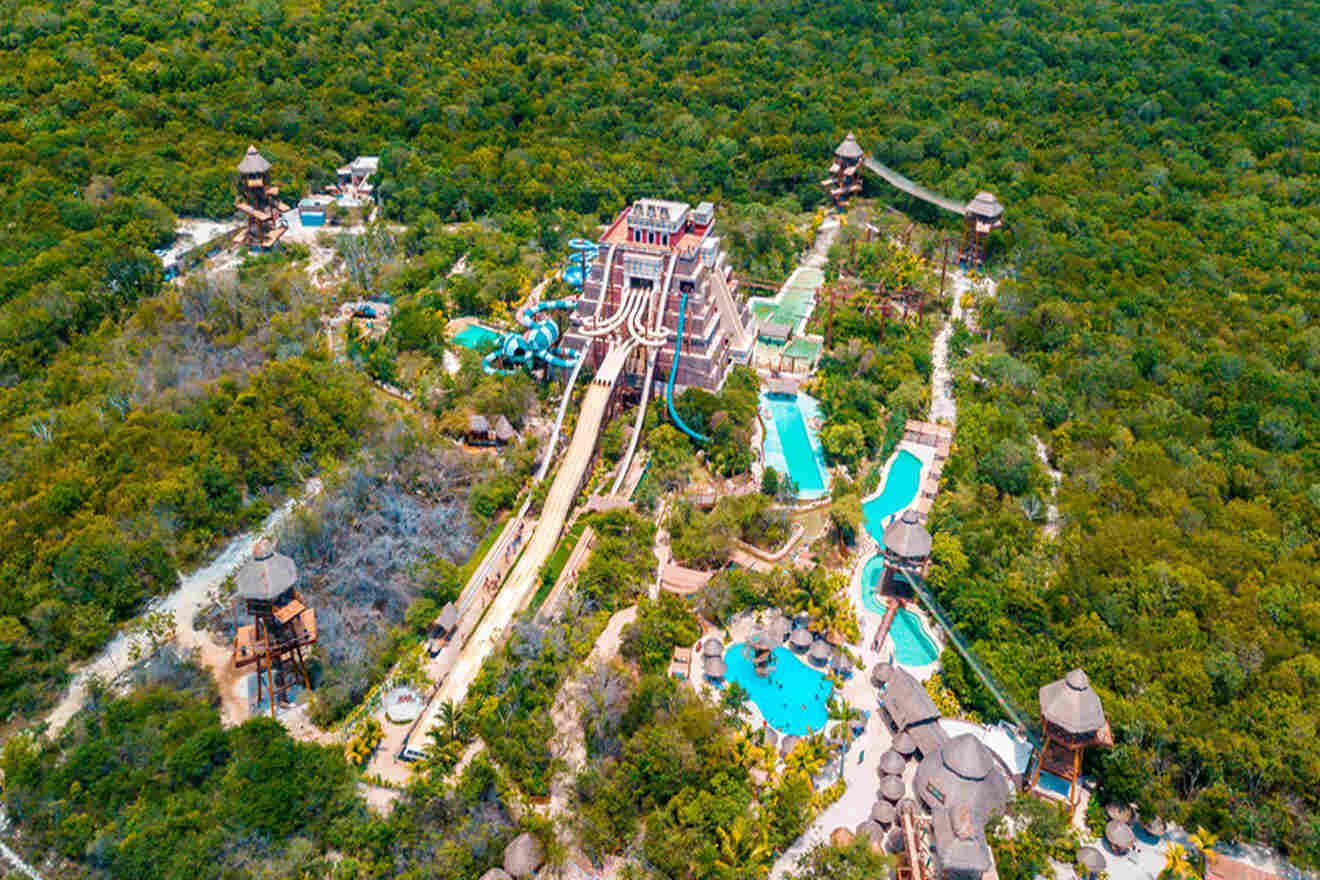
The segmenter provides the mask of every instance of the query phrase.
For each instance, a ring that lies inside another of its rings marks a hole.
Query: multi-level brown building
[[[740,294],[715,227],[714,206],[706,201],[693,208],[686,203],[643,198],[621,212],[602,237],[565,340],[565,348],[584,352],[589,365],[599,368],[608,349],[617,344],[637,343],[620,377],[635,389],[645,382],[649,348],[658,348],[652,382],[655,390],[666,384],[673,366],[680,323],[682,335],[675,386],[678,391],[692,386],[712,390],[721,387],[732,364],[748,362],[755,341],[754,316]]]
[[[269,173],[271,165],[253,146],[249,146],[247,153],[237,167],[237,196],[235,206],[245,216],[246,225],[235,234],[235,244],[260,252],[271,249],[288,229],[282,216],[291,209],[279,199],[279,188],[270,184]]]

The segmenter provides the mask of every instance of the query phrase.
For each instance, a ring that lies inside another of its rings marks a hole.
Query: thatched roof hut
[[[882,755],[879,761],[879,768],[884,773],[892,775],[901,775],[905,769],[906,761],[904,757],[895,750],[891,748]]]
[[[469,435],[477,435],[486,436],[490,434],[492,429],[489,421],[483,416],[479,414],[472,414],[468,420],[467,431]]]
[[[885,528],[883,538],[886,555],[910,562],[917,562],[930,558],[932,544],[932,537],[922,523],[922,517],[913,508],[908,508]]]
[[[892,664],[888,663],[878,663],[871,668],[869,679],[872,685],[877,688],[884,687],[889,681],[894,668]]]
[[[1012,786],[989,749],[970,732],[948,740],[936,754],[926,756],[918,768],[915,780],[915,791],[931,810],[959,804],[969,805],[982,820],[991,813],[1002,809],[1011,795]]]
[[[962,876],[982,877],[993,866],[993,860],[984,832],[984,826],[969,804],[958,803],[947,809],[943,808],[933,810],[932,819],[936,851],[944,873]]]
[[[871,810],[870,816],[871,820],[882,825],[887,826],[892,825],[897,817],[897,813],[894,804],[887,800],[881,799],[876,801]]]
[[[841,159],[850,160],[855,160],[861,158],[863,154],[863,150],[858,143],[853,132],[848,132],[843,141],[836,147],[835,156]]]
[[[544,848],[540,841],[530,833],[524,832],[514,839],[506,848],[503,855],[503,869],[516,880],[520,878],[531,877],[542,865],[545,857]]]
[[[297,578],[296,566],[290,557],[277,553],[272,542],[264,538],[258,540],[253,547],[253,558],[240,569],[235,577],[237,595],[242,598],[258,601],[272,602],[292,587]]]
[[[241,174],[258,174],[266,172],[272,167],[270,162],[263,157],[254,145],[250,145],[244,157],[237,166],[237,171]]]
[[[906,790],[904,783],[901,777],[890,775],[886,775],[880,780],[879,787],[879,792],[882,797],[892,802],[897,803],[903,796]]]
[[[500,414],[496,418],[493,424],[493,429],[496,440],[503,445],[513,441],[517,437],[517,433],[504,415]]]
[[[1135,836],[1130,826],[1118,820],[1112,820],[1106,825],[1105,839],[1116,854],[1122,855],[1127,853],[1135,844]]]
[[[906,845],[902,829],[896,825],[891,828],[885,838],[884,848],[887,853],[895,855],[904,853],[906,849]]]
[[[830,660],[833,653],[833,648],[829,643],[823,640],[817,640],[812,645],[809,653],[809,657],[812,662],[819,665],[826,665]]]
[[[1107,722],[1099,697],[1092,688],[1085,672],[1079,668],[1071,671],[1062,679],[1041,687],[1039,693],[1042,716],[1049,723],[1073,736],[1083,736],[1096,733],[1107,727]]]

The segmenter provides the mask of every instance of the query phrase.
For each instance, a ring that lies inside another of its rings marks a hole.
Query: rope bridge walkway
[[[1029,722],[1026,714],[999,683],[957,631],[949,616],[926,588],[924,580],[918,571],[907,566],[899,566],[905,578],[921,602],[936,620],[948,638],[1006,714],[1021,728],[1036,747],[1040,747],[1040,736]]]
[[[926,188],[882,164],[868,155],[864,160],[865,166],[893,186],[914,197],[961,216],[966,216],[968,203],[952,200]]]

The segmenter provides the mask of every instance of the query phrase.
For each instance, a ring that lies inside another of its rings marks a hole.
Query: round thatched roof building
[[[915,789],[918,796],[930,809],[947,808],[960,804],[968,805],[982,822],[989,813],[1003,808],[1010,798],[1012,789],[1010,782],[987,747],[973,735],[968,733],[950,739],[934,754],[926,756],[918,768],[915,780]]]

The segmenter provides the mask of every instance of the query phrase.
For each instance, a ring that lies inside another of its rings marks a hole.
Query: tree
[[[1187,850],[1182,844],[1170,841],[1166,847],[1165,854],[1166,859],[1163,873],[1174,880],[1186,877],[1193,873],[1193,869],[1188,857]]]
[[[743,712],[745,705],[750,695],[742,685],[735,681],[727,683],[720,700],[722,706],[731,718],[738,719]]]
[[[1202,876],[1207,873],[1210,859],[1214,846],[1218,843],[1219,836],[1198,825],[1196,831],[1189,836],[1189,841],[1199,854],[1201,863],[1200,867]]]
[[[763,469],[760,490],[764,495],[773,498],[777,497],[779,491],[780,479],[779,471],[772,467],[767,466]]]
[[[863,518],[863,512],[860,496],[855,493],[849,493],[834,501],[830,508],[830,528],[841,549],[844,545],[853,543]]]

